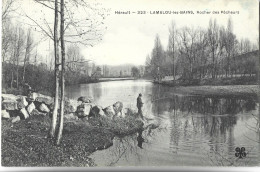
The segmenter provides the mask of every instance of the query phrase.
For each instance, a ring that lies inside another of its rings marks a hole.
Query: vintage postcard
[[[163,167],[184,169],[188,167],[204,167],[210,169],[214,167],[260,167],[260,146],[259,69],[259,0],[84,0],[2,0],[1,86],[1,167],[83,167],[87,169],[94,167],[136,167],[140,168]]]

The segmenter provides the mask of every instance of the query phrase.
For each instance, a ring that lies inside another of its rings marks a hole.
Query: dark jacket
[[[142,98],[139,96],[138,95],[137,102],[137,107],[140,108],[143,106]]]

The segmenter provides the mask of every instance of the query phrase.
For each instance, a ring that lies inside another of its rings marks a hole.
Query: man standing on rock
[[[143,120],[144,118],[143,119],[142,107],[144,103],[142,101],[142,94],[140,93],[137,99],[137,103],[138,113],[141,117]]]

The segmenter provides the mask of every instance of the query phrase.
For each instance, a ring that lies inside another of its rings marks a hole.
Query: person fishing
[[[137,98],[137,103],[138,113],[142,119],[144,119],[142,111],[142,107],[144,103],[142,101],[142,95],[141,92]]]

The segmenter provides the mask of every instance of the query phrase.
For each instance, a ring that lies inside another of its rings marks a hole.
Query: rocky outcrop
[[[51,97],[36,93],[31,93],[28,97],[24,96],[17,96],[9,94],[2,94],[2,119],[12,119],[12,122],[17,122],[22,119],[26,119],[33,115],[45,115],[49,113],[53,110],[54,103],[54,99]],[[126,114],[131,113],[123,109],[123,103],[118,101],[112,105],[107,107],[104,109],[100,106],[93,104],[93,99],[88,97],[81,97],[77,100],[65,98],[65,102],[64,117],[67,120],[76,120],[81,119],[85,121],[89,119],[89,117],[98,117],[102,116],[112,119],[116,117],[124,118]]]

